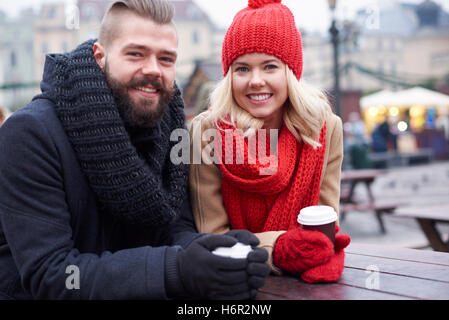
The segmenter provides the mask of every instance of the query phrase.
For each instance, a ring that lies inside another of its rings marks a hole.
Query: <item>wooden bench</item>
[[[346,213],[352,211],[373,211],[376,215],[382,233],[386,233],[385,225],[382,219],[382,214],[387,213],[391,213],[401,204],[397,202],[379,202],[373,201],[375,202],[357,203],[340,203],[340,210],[339,212],[340,216],[340,220],[344,219]]]
[[[388,172],[385,170],[379,170],[370,169],[366,170],[350,170],[342,171],[341,176],[340,201],[346,203],[354,203],[353,197],[355,188],[358,183],[363,183],[366,187],[370,201],[373,202],[374,200],[374,196],[371,187],[372,184],[378,176],[384,175]]]
[[[351,202],[352,194],[353,192],[352,188],[353,189],[352,185],[348,183],[341,184],[340,193],[340,200],[342,203],[346,203]]]
[[[401,204],[396,202],[390,202],[380,201],[375,198],[371,188],[372,184],[378,176],[384,175],[389,171],[381,170],[367,169],[369,170],[351,170],[343,171],[341,175],[340,202],[340,219],[343,220],[346,213],[350,211],[371,211],[375,213],[380,226],[381,232],[385,233],[386,229],[381,216],[385,213],[391,213]],[[354,194],[355,188],[358,183],[363,183],[366,187],[368,198],[365,202],[359,203],[354,198]]]
[[[402,167],[417,164],[430,163],[433,159],[433,150],[429,148],[422,148],[416,151],[406,153],[390,152],[386,152],[370,153],[369,158],[376,168],[389,167]]]
[[[449,243],[444,235],[441,234],[436,226],[437,223],[449,223],[449,204],[433,204],[435,205],[413,206],[405,207],[395,210],[395,216],[415,218],[425,235],[431,247],[436,251],[449,252]]]

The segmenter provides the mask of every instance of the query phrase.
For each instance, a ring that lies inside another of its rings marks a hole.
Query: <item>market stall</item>
[[[423,148],[423,144],[428,144],[428,147],[435,149],[447,149],[447,143],[444,138],[449,139],[449,96],[444,94],[420,87],[415,87],[406,90],[395,92],[384,90],[374,94],[363,97],[360,102],[361,111],[368,134],[372,133],[378,125],[386,121],[389,123],[391,131],[398,136],[397,146],[398,151],[407,152],[412,152],[418,148]],[[436,146],[434,141],[420,143],[419,136],[426,135],[430,132],[442,132],[443,141],[438,142],[439,146]],[[436,150],[437,154],[441,150]]]
[[[419,131],[423,129],[427,126],[434,126],[438,123],[439,117],[447,117],[449,114],[449,96],[444,94],[419,87],[396,92],[385,90],[379,92],[362,98],[360,104],[365,123],[369,132],[373,130],[377,124],[381,123],[388,118],[392,118],[398,122],[405,121],[407,125],[414,131]],[[400,130],[405,128],[403,125]]]

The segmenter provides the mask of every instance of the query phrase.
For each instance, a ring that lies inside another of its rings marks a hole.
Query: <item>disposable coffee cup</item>
[[[324,233],[334,244],[335,238],[335,224],[337,219],[337,215],[335,211],[332,207],[328,206],[312,206],[301,209],[297,219],[298,223],[302,226],[303,229],[308,230],[318,231]]]

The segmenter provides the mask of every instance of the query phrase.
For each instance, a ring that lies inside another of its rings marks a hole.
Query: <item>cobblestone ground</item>
[[[412,166],[401,168],[390,168],[387,174],[376,179],[372,186],[373,192],[377,200],[398,201],[407,205],[419,205],[443,203],[449,203],[449,161],[444,162],[436,162],[428,165]],[[345,219],[341,223],[341,228],[343,232],[350,234],[353,242],[378,244],[414,248],[421,248],[427,246],[427,241],[417,222],[413,218],[397,217],[384,213],[383,219],[387,232],[382,234],[374,212],[353,212],[346,213]],[[364,184],[358,184],[355,190],[355,199],[362,201],[368,197]],[[449,224],[438,224],[437,228],[442,231],[444,235],[449,235]]]

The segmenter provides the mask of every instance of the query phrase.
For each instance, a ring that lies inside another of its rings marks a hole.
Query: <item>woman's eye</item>
[[[250,70],[246,67],[237,67],[236,70],[238,72],[246,72]]]
[[[275,65],[273,64],[269,64],[271,65],[267,65],[264,67],[268,70],[271,70],[279,68]]]

